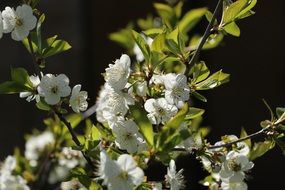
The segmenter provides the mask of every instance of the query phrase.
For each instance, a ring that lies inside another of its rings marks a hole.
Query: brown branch
[[[77,136],[74,131],[71,125],[62,114],[57,111],[55,111],[55,113],[58,117],[65,125],[70,133],[72,137],[72,139],[75,143],[77,146],[81,147],[82,145],[77,137]],[[82,154],[89,165],[93,170],[95,167],[91,159],[82,151],[81,152]]]
[[[219,0],[216,6],[212,16],[211,20],[207,26],[207,27],[202,37],[202,38],[199,43],[197,48],[196,49],[194,54],[189,62],[189,64],[187,68],[190,68],[190,66],[196,63],[198,59],[203,46],[210,35],[211,34],[211,30],[213,27],[214,23],[221,8],[223,0]],[[187,72],[186,74],[188,74]]]

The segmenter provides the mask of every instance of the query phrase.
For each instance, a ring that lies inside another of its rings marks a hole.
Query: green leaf
[[[144,35],[145,33],[146,35],[151,37],[154,38],[158,35],[162,33],[163,33],[163,29],[161,28],[153,28],[143,31]]]
[[[145,40],[141,35],[142,34],[137,33],[136,31],[132,30],[132,34],[135,41],[138,46],[142,52],[146,61],[149,63],[150,59],[150,48],[146,41]]]
[[[183,50],[185,45],[185,42],[179,30],[179,28],[176,28],[176,29],[172,31],[172,32],[167,35],[166,36],[166,44],[168,48],[172,53],[176,55],[179,54],[183,54]]]
[[[204,45],[203,44],[202,50],[206,50],[210,49],[215,48],[222,42],[224,36],[221,32],[217,34],[211,34],[208,38]],[[190,43],[190,48],[191,50],[195,50],[196,49],[198,45],[201,40],[202,36],[196,35],[195,35],[191,38]]]
[[[11,77],[12,81],[14,81],[25,86],[27,86],[27,87],[32,89],[33,87],[33,85],[29,78],[29,75],[27,71],[23,68],[11,68]]]
[[[85,186],[88,190],[103,190],[103,189],[99,184],[94,181],[96,180],[91,179],[88,175],[86,171],[82,168],[76,168],[71,170],[71,177],[74,177],[78,179],[81,184]]]
[[[142,108],[137,105],[135,105],[130,107],[130,113],[131,111],[133,118],[134,116],[134,120],[138,126],[143,136],[149,145],[152,146],[154,145],[154,136],[152,124],[150,122],[147,116],[147,113]]]
[[[204,114],[205,110],[203,109],[192,107],[190,107],[186,116],[185,117],[186,120],[190,120],[201,116]]]
[[[191,93],[194,97],[203,102],[207,102],[207,101],[206,97],[205,97],[199,93],[195,91],[192,91]]]
[[[133,29],[133,24],[127,24],[129,25],[125,28],[127,29],[122,29],[116,32],[112,33],[109,35],[109,39],[117,43],[123,47],[127,49],[132,49],[134,46],[134,41],[129,39],[132,39],[132,34],[131,30]]]
[[[255,143],[250,153],[250,160],[255,160],[257,158],[262,156],[267,152],[273,148],[274,148],[275,144],[274,141],[273,141],[265,140],[267,141]]]
[[[165,4],[159,3],[155,3],[154,6],[159,15],[162,19],[162,20],[168,28],[173,29],[174,26],[176,25],[177,19],[175,11],[173,8]]]
[[[210,74],[210,72],[208,68],[205,63],[205,61],[204,63],[203,61],[199,63],[194,65],[191,69],[190,74],[194,75],[193,76],[193,78],[191,82],[196,83],[200,82],[206,79]]]
[[[163,52],[163,51],[165,47],[165,34],[163,33],[158,35],[154,38],[154,39],[151,46],[151,50],[157,52]]]
[[[41,53],[42,49],[42,41],[41,30],[41,26],[45,19],[45,14],[42,14],[39,19],[37,23],[36,31],[37,33],[37,43],[38,51],[40,51]]]
[[[210,77],[203,81],[197,84],[196,85],[196,89],[199,90],[207,90],[215,88],[229,81],[229,76],[231,75],[222,72],[222,70],[219,71],[211,75]]]
[[[7,81],[0,84],[0,94],[13,94],[27,91],[31,91],[32,90],[28,87],[17,82],[13,81]]]
[[[257,0],[248,0],[248,4],[237,16],[237,18],[245,18],[245,15],[249,14],[251,15],[253,14],[251,10],[254,6],[255,8],[255,6],[257,2]]]
[[[247,5],[249,0],[238,0],[236,1],[228,6],[228,7],[225,8],[223,15],[223,23],[227,24],[235,20],[237,17],[241,12]]]
[[[71,45],[67,42],[63,40],[56,40],[57,36],[55,36],[48,39],[47,38],[46,44],[46,48],[44,48],[42,54],[43,58],[45,58],[61,53],[70,49],[71,49]]]
[[[235,22],[232,22],[230,23],[223,27],[223,28],[227,33],[236,37],[239,37],[240,35],[240,30],[238,26]]]
[[[174,117],[163,127],[161,132],[159,133],[157,138],[156,145],[157,150],[163,152],[163,151],[167,151],[176,146],[178,141],[179,141],[179,135],[177,135],[179,131],[178,130],[181,124],[184,122],[186,114],[188,113],[188,104],[186,103],[181,110],[177,113],[175,117]]]
[[[248,136],[248,135],[245,129],[243,127],[241,130],[240,138],[243,138]],[[248,139],[244,141],[247,145],[251,148],[252,145],[251,140],[252,139]]]
[[[276,114],[279,119],[285,112],[285,108],[279,107],[277,107],[276,110]]]
[[[72,128],[74,128],[78,126],[82,120],[82,114],[71,114],[66,117],[67,121],[71,124]]]
[[[48,111],[52,110],[51,109],[51,107],[43,100],[40,101],[36,103],[36,107],[41,110]]]
[[[196,25],[203,17],[206,13],[207,12],[207,8],[197,8],[199,9],[194,9],[186,13],[179,23],[178,26],[179,30],[180,28],[181,33],[183,33],[185,34],[196,26]]]

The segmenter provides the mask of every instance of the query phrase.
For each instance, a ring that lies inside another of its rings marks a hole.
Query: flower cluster
[[[30,190],[26,183],[27,183],[25,179],[24,179],[19,175],[13,175],[13,171],[14,171],[17,165],[15,157],[11,156],[8,156],[5,160],[3,164],[1,164],[0,169],[0,189],[7,190],[16,190],[14,189],[21,190]]]
[[[15,9],[10,7],[6,7],[2,12],[2,14],[0,11],[0,37],[1,39],[3,33],[10,33],[11,31],[11,36],[13,40],[20,41],[27,37],[29,34],[29,32],[35,28],[37,22],[37,18],[33,15],[33,11],[31,7],[28,5],[24,4],[20,6],[18,6],[15,11]]]
[[[103,184],[107,185],[108,189],[109,190],[133,190],[133,188],[139,186],[144,180],[144,173],[142,169],[138,167],[132,156],[125,154],[120,155],[116,161],[111,160],[104,150],[100,154],[100,161],[98,174],[99,178],[103,180]]]
[[[33,100],[37,102],[41,101],[41,97],[49,105],[53,106],[61,103],[65,100],[63,98],[70,96],[69,102],[68,102],[70,106],[74,112],[79,113],[86,110],[88,106],[88,102],[87,101],[88,95],[86,91],[81,91],[81,85],[75,85],[71,91],[69,84],[69,79],[66,75],[62,74],[56,75],[51,74],[47,74],[41,77],[37,76],[30,76],[29,79],[32,84],[33,91],[23,92],[19,93],[21,98],[25,98],[29,102]]]
[[[210,186],[211,189],[214,189],[214,187],[219,187],[219,183],[221,189],[226,190],[247,190],[247,185],[244,181],[246,177],[246,173],[253,168],[254,164],[248,158],[250,150],[248,146],[245,142],[239,142],[235,145],[230,150],[223,148],[217,148],[210,150],[205,154],[208,156],[202,156],[202,162],[205,168],[212,174],[213,180],[212,182],[206,182],[204,185]],[[223,136],[223,140],[216,143],[215,142],[215,146],[219,146],[239,139],[233,135],[229,135],[224,137]],[[212,157],[212,159],[208,158]]]
[[[131,68],[131,61],[128,55],[124,54],[120,59],[116,60],[114,64],[110,64],[106,71],[105,78],[106,82],[99,94],[96,111],[97,115],[97,120],[102,123],[107,123],[114,133],[116,137],[116,143],[119,148],[126,150],[130,153],[140,152],[142,148],[146,147],[145,142],[137,127],[135,122],[132,121],[131,115],[128,116],[129,106],[134,105],[139,96],[144,102],[144,107],[147,113],[147,116],[152,124],[155,125],[166,124],[169,120],[175,116],[179,109],[183,106],[185,102],[189,100],[189,96],[190,90],[187,83],[187,79],[185,75],[180,73],[178,74],[173,73],[154,75],[149,80],[143,80],[139,79],[131,82],[130,76],[133,72]],[[158,85],[161,90],[159,93],[152,97],[149,91],[155,89]]]

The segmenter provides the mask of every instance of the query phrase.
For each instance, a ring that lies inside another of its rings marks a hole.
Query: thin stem
[[[232,145],[237,144],[237,143],[245,141],[245,140],[254,138],[260,136],[258,135],[267,134],[265,133],[273,127],[278,125],[284,121],[285,119],[285,114],[283,114],[278,120],[273,123],[270,124],[265,127],[259,131],[256,132],[247,136],[231,142],[215,146],[211,146],[207,148],[210,149],[215,149],[224,147],[228,147]]]
[[[72,137],[72,139],[75,143],[76,145],[80,147],[82,146],[73,129],[71,125],[62,114],[56,111],[55,112],[55,113],[59,118],[65,125],[69,131]],[[89,164],[92,169],[94,169],[94,165],[91,159],[82,151],[81,151],[88,164]]]
[[[36,73],[38,76],[39,77],[41,77],[40,69],[38,64],[36,55],[33,48],[32,41],[30,36],[28,36],[28,41],[31,54],[33,61],[34,68]]]
[[[215,146],[211,146],[207,148],[210,149],[215,149],[219,148],[228,147],[232,145],[236,144],[240,142],[242,142],[246,140],[254,138],[265,133],[267,133],[265,132],[273,126],[270,125],[266,127],[261,130],[247,136],[231,142]]]
[[[194,54],[189,62],[188,68],[190,68],[190,66],[196,63],[198,59],[203,46],[210,35],[211,34],[211,30],[213,26],[219,12],[220,7],[221,8],[223,0],[219,0],[213,13],[213,14],[212,18],[207,27],[202,37],[202,38],[199,43],[197,48],[196,49]]]

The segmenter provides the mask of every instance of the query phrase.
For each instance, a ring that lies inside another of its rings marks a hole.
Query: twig
[[[283,114],[278,120],[273,123],[270,124],[265,127],[259,131],[256,132],[247,136],[231,142],[215,146],[209,146],[208,149],[215,149],[224,147],[228,147],[230,146],[246,140],[249,139],[251,139],[263,134],[266,134],[267,131],[273,127],[281,123],[285,120],[285,114]]]
[[[211,33],[211,30],[213,26],[219,12],[219,10],[221,7],[223,0],[219,0],[213,13],[211,20],[207,26],[207,27],[202,37],[202,38],[199,43],[197,48],[196,49],[194,54],[189,62],[189,64],[187,68],[188,68],[192,67],[190,66],[197,62],[198,59],[203,46]],[[188,74],[187,72],[186,74]]]
[[[73,129],[71,125],[62,114],[57,111],[55,111],[55,113],[59,118],[65,125],[69,131],[72,137],[72,139],[75,143],[76,145],[80,147],[82,146]],[[81,152],[89,165],[93,169],[95,168],[93,163],[91,159],[82,151]]]
[[[39,77],[41,77],[41,74],[40,69],[38,64],[36,55],[33,48],[32,41],[30,36],[28,36],[28,41],[31,54],[33,61],[34,68],[36,73],[38,76]]]

